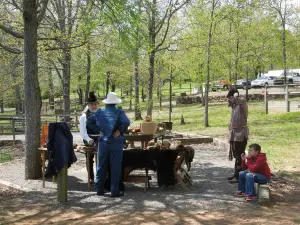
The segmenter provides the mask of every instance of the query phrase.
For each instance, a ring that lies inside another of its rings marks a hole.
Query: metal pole
[[[285,97],[286,105],[286,112],[290,112],[289,95],[288,97],[289,93],[289,87],[290,86],[286,85],[286,93]]]
[[[268,114],[268,105],[267,92],[267,86],[265,86],[264,98],[265,104],[265,113]]]

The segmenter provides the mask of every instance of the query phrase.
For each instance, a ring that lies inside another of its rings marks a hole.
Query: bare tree
[[[287,44],[286,37],[286,31],[289,19],[291,18],[292,12],[292,5],[290,0],[268,0],[268,6],[275,15],[276,15],[280,22],[282,28],[281,32],[282,52],[282,59],[284,71],[284,76],[285,84],[287,81],[287,77],[286,79],[287,73],[287,52],[286,48]]]
[[[205,109],[204,122],[204,126],[207,127],[209,126],[208,113],[208,98],[210,82],[210,73],[211,53],[212,37],[213,39],[214,29],[215,27],[217,22],[216,17],[216,11],[220,3],[220,1],[218,0],[210,0],[212,1],[208,1],[207,4],[210,4],[210,10],[209,25],[209,29],[207,37],[207,41],[206,58],[206,79],[205,98]]]
[[[148,101],[147,114],[151,116],[153,107],[153,86],[154,82],[155,60],[156,54],[157,52],[168,48],[170,45],[165,46],[166,39],[169,32],[171,20],[175,13],[187,4],[190,0],[182,0],[184,1],[176,0],[170,0],[165,8],[165,10],[163,13],[161,7],[158,7],[157,0],[152,0],[150,1],[146,1],[146,10],[148,18],[148,26],[149,48],[148,52],[149,64],[148,91]],[[161,17],[158,15],[162,15]]]

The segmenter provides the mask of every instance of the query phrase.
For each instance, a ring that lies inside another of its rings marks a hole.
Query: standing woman
[[[97,190],[97,195],[104,195],[104,185],[106,176],[108,161],[109,160],[111,176],[111,183],[110,187],[111,193],[110,197],[117,197],[122,196],[125,194],[120,192],[119,184],[121,177],[121,171],[123,152],[124,143],[125,139],[124,137],[123,130],[129,126],[130,122],[124,111],[116,107],[116,105],[122,103],[121,99],[117,98],[116,93],[112,92],[107,94],[107,98],[102,101],[105,105],[105,108],[98,110],[93,116],[96,120],[97,127],[102,134],[103,135],[99,138],[98,151],[98,163],[96,177],[96,181],[95,186]]]

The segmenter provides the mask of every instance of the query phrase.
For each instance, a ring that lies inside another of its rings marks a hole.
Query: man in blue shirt
[[[117,98],[116,94],[113,91],[107,94],[107,98],[102,101],[106,106],[105,108],[97,110],[98,111],[88,118],[87,123],[93,123],[93,120],[96,120],[96,124],[97,128],[102,135],[99,137],[98,150],[98,162],[95,187],[96,187],[98,195],[104,195],[104,186],[106,175],[108,160],[109,160],[111,175],[111,183],[110,187],[111,191],[111,197],[118,197],[124,195],[124,193],[121,193],[119,189],[119,184],[121,177],[121,170],[123,153],[123,149],[125,140],[123,130],[129,126],[130,122],[124,111],[121,110],[115,107],[116,105],[122,103],[121,99]]]

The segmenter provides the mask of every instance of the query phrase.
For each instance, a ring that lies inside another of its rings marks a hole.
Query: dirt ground
[[[291,181],[281,178],[277,178],[270,184],[271,192],[271,200],[267,205],[252,209],[240,211],[233,206],[231,211],[199,211],[195,210],[191,211],[184,210],[172,211],[157,211],[139,212],[132,214],[106,214],[89,210],[75,209],[69,206],[54,203],[53,199],[42,196],[39,202],[33,202],[29,194],[2,187],[0,190],[0,224],[79,224],[159,224],[300,224],[300,183],[295,181]],[[259,204],[253,203],[245,202],[245,204]]]

